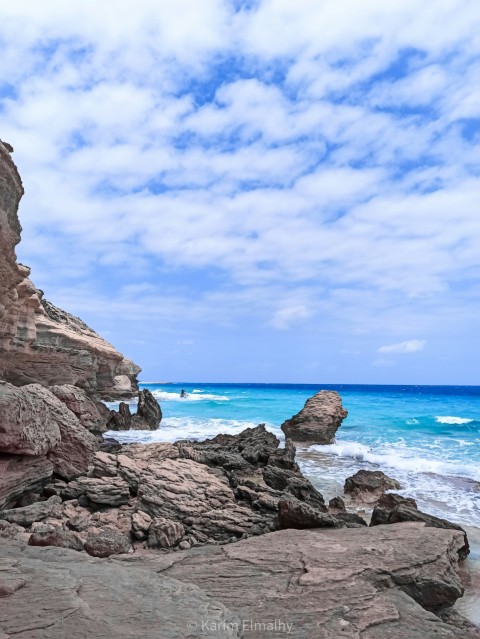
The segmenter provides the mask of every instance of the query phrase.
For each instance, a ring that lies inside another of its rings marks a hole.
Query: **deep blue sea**
[[[163,384],[147,383],[142,385],[152,391],[162,407],[163,419],[159,431],[132,431],[110,434],[121,441],[173,441],[186,438],[205,439],[220,433],[237,433],[247,427],[263,423],[283,441],[281,423],[301,409],[307,398],[322,389],[338,391],[349,414],[337,433],[336,442],[329,446],[297,447],[299,462],[303,471],[327,498],[341,493],[344,479],[361,468],[380,469],[401,482],[404,494],[415,498],[422,509],[457,522],[480,527],[480,387],[328,385],[252,384],[203,384],[197,383]],[[188,397],[180,398],[182,388],[188,393]]]

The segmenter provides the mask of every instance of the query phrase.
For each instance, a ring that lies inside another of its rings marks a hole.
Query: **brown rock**
[[[82,477],[77,480],[78,485],[83,488],[83,492],[89,501],[98,505],[119,506],[128,503],[130,496],[129,487],[127,483],[119,477],[115,477],[107,478],[108,477],[96,478]]]
[[[185,532],[183,525],[178,522],[162,518],[154,518],[148,530],[148,546],[155,549],[156,547],[168,549],[175,547],[181,542]]]
[[[76,533],[69,531],[65,531],[56,529],[58,530],[42,532],[35,532],[31,534],[28,543],[31,546],[38,546],[42,547],[47,546],[53,546],[63,548],[67,548],[72,550],[81,551],[84,549],[83,543],[81,539]]]
[[[0,511],[0,519],[25,527],[29,526],[34,522],[40,521],[46,518],[50,515],[55,504],[61,503],[61,498],[54,496],[45,501],[35,503],[28,506]]]
[[[397,490],[402,488],[399,482],[389,477],[380,471],[376,471],[360,470],[354,475],[346,479],[344,487],[344,492],[356,500],[365,503],[372,503],[377,501],[383,494],[387,490]]]
[[[14,504],[21,497],[31,492],[36,492],[42,488],[49,480],[53,472],[53,466],[52,462],[42,455],[36,457],[4,454],[0,454],[0,509]]]
[[[460,559],[465,559],[469,553],[469,544],[467,535],[465,531],[462,527],[447,520],[436,517],[423,512],[411,507],[404,503],[401,503],[393,509],[389,517],[388,523],[392,524],[400,522],[424,522],[427,527],[446,529],[450,529],[460,531],[463,535],[464,544],[458,549]]]
[[[33,383],[39,383],[45,386],[68,383],[81,387],[91,396],[107,398],[131,397],[137,389],[136,376],[141,369],[122,355],[79,319],[57,308],[43,298],[43,293],[37,289],[29,279],[30,269],[16,262],[15,248],[20,240],[21,227],[17,215],[18,206],[24,191],[18,171],[6,146],[0,143],[0,374],[0,378],[18,386]]]
[[[98,529],[90,529],[84,547],[87,553],[95,557],[107,557],[113,554],[119,554],[128,553],[131,547],[129,538],[115,527],[111,526],[106,526]]]
[[[341,528],[345,527],[345,523],[337,519],[331,515],[317,510],[306,504],[294,498],[284,498],[279,501],[279,516],[278,514],[280,529],[287,529],[291,528],[296,529],[325,528]]]
[[[148,535],[148,531],[151,523],[152,523],[152,518],[146,513],[140,511],[132,514],[132,533],[135,538],[139,540],[145,540]]]
[[[52,451],[48,455],[49,459],[54,463],[54,473],[65,479],[70,480],[75,478],[87,472],[89,466],[92,462],[95,451],[98,449],[98,442],[95,436],[82,426],[76,417],[69,411],[73,419],[66,423],[60,423],[61,443]]]
[[[159,427],[162,417],[161,407],[153,395],[147,388],[139,392],[138,397],[138,405],[136,414],[132,417],[132,428],[136,429],[151,430],[155,430]]]
[[[38,384],[34,384],[19,388],[0,380],[0,451],[15,454],[38,455],[44,454],[57,446],[60,442],[60,423],[68,423],[73,416],[50,392]]]
[[[335,434],[342,422],[347,416],[348,412],[343,408],[341,398],[337,392],[333,391],[321,391],[307,400],[303,409],[293,417],[285,421],[281,427],[286,437],[291,438],[293,441],[312,444],[331,444],[334,440]]]
[[[96,402],[89,398],[84,390],[76,386],[64,384],[49,387],[49,391],[55,395],[73,413],[84,427],[95,435],[99,436],[108,429],[106,426],[110,413],[107,407],[101,402]]]
[[[169,577],[188,580],[201,588],[214,599],[219,600],[242,619],[251,620],[252,624],[244,630],[244,638],[267,639],[273,636],[288,636],[297,639],[336,639],[340,637],[370,639],[474,639],[478,634],[442,622],[437,616],[425,610],[441,611],[450,606],[462,595],[463,589],[457,570],[458,549],[464,544],[461,532],[426,528],[420,523],[406,523],[387,527],[331,530],[288,530],[243,540],[235,544],[176,552],[174,555],[160,554],[146,558],[124,558],[127,565],[147,568]],[[275,633],[273,623],[290,623],[288,635],[286,626],[278,626]]]
[[[417,508],[417,505],[414,499],[401,496],[395,493],[386,493],[388,494],[383,494],[377,502],[372,514],[370,525],[372,526],[385,524],[389,524],[389,516],[395,507],[401,504],[405,504],[412,508]]]

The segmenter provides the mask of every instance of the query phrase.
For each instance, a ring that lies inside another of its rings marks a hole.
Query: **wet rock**
[[[286,436],[296,442],[315,444],[331,444],[334,440],[335,434],[342,422],[347,416],[348,412],[342,407],[342,401],[338,393],[334,391],[321,391],[307,400],[303,409],[293,417],[285,421],[281,427]]]
[[[142,389],[138,395],[138,405],[136,414],[132,418],[132,428],[144,430],[155,430],[159,427],[162,417],[161,407],[151,392],[147,389]]]
[[[329,501],[328,510],[334,514],[340,512],[346,512],[346,510],[345,503],[341,497],[338,496],[333,498]]]
[[[380,471],[360,470],[354,475],[346,479],[344,487],[345,494],[351,495],[352,499],[365,503],[371,503],[375,502],[388,490],[397,490],[402,488],[399,482],[389,477]]]
[[[377,525],[388,524],[389,517],[394,508],[400,504],[404,504],[412,508],[417,508],[417,505],[414,499],[404,497],[395,493],[388,493],[381,496],[377,502],[372,514],[370,525],[373,526]]]
[[[121,431],[131,429],[132,415],[128,404],[124,402],[120,402],[118,411],[111,410],[109,420],[107,424],[107,430]]]

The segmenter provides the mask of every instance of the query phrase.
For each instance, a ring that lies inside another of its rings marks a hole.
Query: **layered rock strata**
[[[126,358],[79,319],[57,308],[43,298],[43,292],[37,289],[29,278],[30,269],[16,262],[15,248],[20,240],[21,228],[17,213],[19,203],[24,191],[18,171],[5,144],[0,141],[0,378],[18,386],[33,383],[39,383],[45,386],[60,384],[71,384],[85,389],[91,396],[105,399],[131,397],[138,388],[136,378],[141,369]]]
[[[341,398],[336,391],[321,391],[307,400],[303,409],[291,418],[285,421],[281,427],[286,436],[296,442],[303,443],[324,445],[333,443],[335,435],[343,420],[347,417],[348,413],[343,407]]]

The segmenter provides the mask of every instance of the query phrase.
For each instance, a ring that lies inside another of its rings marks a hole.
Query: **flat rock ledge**
[[[298,639],[337,639],[343,637],[355,639],[479,639],[477,630],[464,624],[461,628],[444,622],[441,617],[463,592],[456,570],[457,551],[464,538],[455,530],[427,529],[423,523],[404,523],[372,528],[332,530],[280,531],[225,546],[212,546],[165,554],[157,553],[126,555],[104,560],[60,548],[33,548],[14,541],[0,545],[0,636],[7,638],[19,636],[25,639],[83,639],[88,636],[106,639],[131,639],[141,637],[152,639],[192,639],[207,637],[268,639],[286,636]]]
[[[322,391],[307,400],[302,410],[282,424],[281,428],[286,437],[290,438],[295,442],[324,445],[333,443],[336,432],[348,414],[347,410],[343,408],[340,395],[334,391]]]

